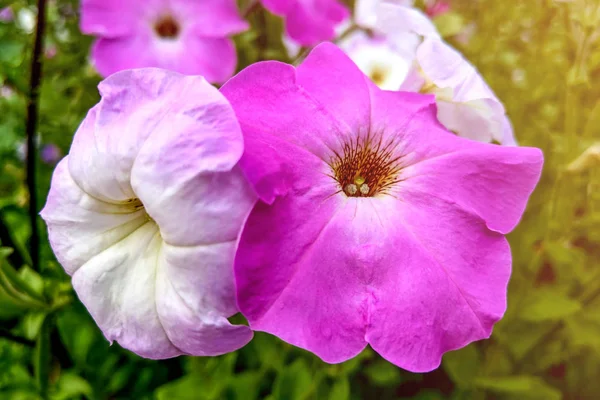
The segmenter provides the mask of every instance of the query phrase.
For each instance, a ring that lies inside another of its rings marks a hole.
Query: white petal
[[[105,202],[92,197],[83,191],[75,182],[69,173],[70,156],[66,156],[57,166],[53,175],[51,187],[46,205],[40,214],[46,222],[49,230],[49,240],[57,258],[68,274],[72,274],[91,258],[128,236],[147,221],[147,216],[143,209],[136,211],[135,204],[127,203],[118,204]]]

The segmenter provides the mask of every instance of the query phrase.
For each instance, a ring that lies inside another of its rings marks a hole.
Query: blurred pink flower
[[[50,45],[46,47],[45,52],[45,56],[47,59],[51,59],[55,57],[57,53],[57,49],[56,45]]]
[[[47,144],[42,147],[40,154],[40,157],[44,163],[51,165],[56,164],[62,157],[62,152],[59,147],[54,144]]]
[[[182,75],[159,69],[127,70],[113,75],[100,84],[101,102],[91,109],[75,135],[70,152],[56,167],[46,205],[41,214],[47,224],[50,243],[58,260],[71,277],[75,291],[109,341],[115,340],[122,346],[144,357],[158,359],[182,355],[218,355],[240,348],[251,339],[252,333],[246,326],[232,325],[226,319],[237,312],[234,288],[233,261],[238,235],[256,197],[237,165],[243,151],[242,133],[232,108],[222,95],[202,77]]]
[[[237,60],[236,50],[232,40],[227,36],[246,30],[249,26],[239,15],[235,0],[204,0],[200,1],[182,0],[82,0],[81,17],[81,28],[84,33],[97,36],[92,52],[93,61],[100,74],[107,76],[120,70],[143,67],[159,67],[191,75],[202,75],[211,82],[221,83],[227,80],[235,71]]]
[[[322,41],[331,40],[336,36],[335,27],[348,18],[350,14],[349,10],[338,0],[261,0],[265,8],[275,14],[283,17],[285,21],[287,35],[302,46],[312,46],[317,44]]]
[[[450,11],[451,6],[450,6],[449,2],[448,2],[441,0],[435,0],[435,1],[432,5],[427,6],[425,11],[428,16],[432,18],[442,15]]]
[[[426,372],[439,366],[442,354],[490,336],[493,327],[506,311],[506,292],[511,269],[511,251],[504,235],[515,227],[540,176],[543,158],[539,149],[481,144],[452,135],[437,122],[434,95],[380,90],[334,45],[327,43],[317,46],[299,67],[271,61],[253,64],[226,83],[221,90],[234,107],[244,135],[245,152],[240,165],[262,200],[257,203],[247,221],[241,237],[235,263],[238,304],[252,329],[269,332],[292,344],[313,352],[327,362],[338,363],[358,355],[368,343],[388,361],[413,372]]]
[[[13,21],[14,17],[14,14],[11,8],[12,7],[6,7],[0,10],[0,21],[5,22],[9,22]]]

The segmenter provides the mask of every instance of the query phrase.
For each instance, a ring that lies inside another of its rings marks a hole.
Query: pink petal
[[[245,226],[235,264],[239,307],[250,323],[251,329],[269,332],[290,343],[313,352],[327,362],[341,362],[357,355],[367,345],[364,338],[368,313],[366,301],[367,293],[363,285],[371,272],[368,266],[362,264],[362,247],[354,236],[353,224],[369,223],[358,217],[353,220],[356,210],[356,203],[334,195],[337,189],[332,179],[309,168],[295,183],[293,189],[287,196],[277,199],[271,206],[261,203],[256,206]]]
[[[143,35],[127,36],[112,38],[99,38],[94,43],[91,52],[92,61],[94,66],[103,77],[107,77],[114,73],[125,70],[147,67],[159,67],[161,63],[159,59],[153,50],[153,39],[151,34]]]
[[[503,233],[509,233],[518,222],[524,210],[528,199],[539,179],[543,162],[543,155],[539,149],[523,147],[504,147],[488,144],[482,144],[458,137],[446,131],[433,117],[437,114],[435,108],[422,101],[420,110],[418,99],[432,99],[431,97],[399,92],[387,92],[374,89],[371,92],[373,130],[400,132],[404,146],[406,168],[403,172],[403,177],[413,177],[404,184],[414,187],[418,186],[419,190],[455,203],[466,211],[477,213],[487,224],[490,229]],[[412,106],[413,117],[408,123],[397,110],[401,109],[410,110]]]
[[[331,113],[318,103],[298,83],[294,67],[274,61],[270,61],[252,65],[235,76],[220,89],[222,93],[232,105],[244,131],[245,152],[241,162],[244,172],[262,199],[267,202],[272,202],[275,196],[285,194],[297,174],[302,174],[302,163],[313,164],[321,161],[330,148],[337,148],[340,143],[339,137],[343,137],[348,130]],[[291,158],[296,157],[297,147],[305,154],[298,161],[301,165],[293,169],[283,165],[288,164]],[[331,136],[331,130],[339,133]],[[286,132],[286,136],[282,138],[282,132]],[[257,169],[252,165],[260,165]]]
[[[81,6],[81,28],[84,33],[95,35],[106,38],[116,38],[150,32],[157,20],[169,14],[176,19],[184,31],[188,30],[195,35],[207,37],[220,38],[246,30],[249,24],[240,17],[235,0],[207,0],[199,1],[177,0],[129,0],[125,1],[117,0],[83,0]]]
[[[202,37],[189,35],[182,39],[182,46],[177,54],[172,57],[162,59],[163,67],[178,72],[189,75],[203,75],[210,83],[223,83],[233,76],[235,72],[237,63],[237,54],[234,42],[230,39],[226,38],[216,38]]]
[[[297,69],[298,83],[328,112],[332,113],[335,118],[345,124],[348,130],[356,132],[369,123],[370,111],[369,89],[364,75],[352,61],[334,45],[330,43],[323,43],[316,47]]]
[[[165,41],[149,35],[139,34],[135,36],[130,36],[113,39],[98,39],[92,50],[92,56],[95,66],[102,76],[106,76],[122,70],[149,67],[158,67],[189,75],[202,75],[211,82],[223,82],[232,76],[235,71],[237,60],[237,56],[234,44],[230,39],[201,37],[190,34],[183,35],[182,39],[171,41]]]
[[[391,136],[398,137],[399,146],[404,154],[405,163],[412,164],[434,157],[462,149],[469,148],[476,145],[469,141],[457,141],[456,136],[445,129],[437,120],[437,109],[434,96],[408,92],[381,91],[375,85],[370,85],[371,109],[370,130],[374,132],[381,132],[385,139]]]
[[[336,35],[334,27],[349,17],[349,12],[346,7],[337,0],[262,0],[263,5],[272,12],[285,18],[287,32],[290,37],[301,44],[307,46],[315,45],[321,41],[333,39]]]
[[[505,147],[489,144],[467,151],[460,151],[424,161],[406,169],[403,175],[412,178],[407,180],[406,185],[415,190],[455,203],[456,206],[479,215],[487,224],[490,229],[502,233],[509,233],[517,224],[524,211],[527,201],[540,177],[543,155],[539,149],[523,147]]]
[[[226,317],[236,314],[238,310],[234,298],[235,290],[232,266],[237,242],[237,234],[233,240],[195,246],[173,246],[165,242],[162,248],[156,278],[156,309],[163,328],[172,343],[184,353],[200,356],[215,356],[233,351],[246,345],[253,337],[252,331],[247,326],[230,324]],[[221,213],[221,220],[226,224],[231,222],[225,216]],[[200,213],[195,214],[200,217]]]
[[[176,15],[194,35],[210,38],[221,38],[247,30],[250,25],[241,17],[235,0],[204,0],[200,1],[178,0],[171,0],[170,6],[174,11]]]
[[[368,264],[373,276],[368,286],[371,296],[369,307],[369,324],[366,339],[377,352],[396,365],[414,372],[427,372],[439,367],[443,353],[462,347],[473,341],[489,337],[493,326],[504,314],[506,307],[506,293],[510,272],[511,258],[508,243],[502,235],[489,231],[479,217],[456,207],[450,202],[426,194],[414,193],[403,188],[398,200],[391,197],[382,201],[373,201],[372,211],[380,216],[377,236],[372,239],[377,246]]]
[[[130,0],[126,1],[118,0],[82,0],[81,5],[81,31],[86,34],[96,35],[108,38],[114,38],[135,33],[145,28],[155,15],[157,16],[164,7],[165,3],[163,0]]]

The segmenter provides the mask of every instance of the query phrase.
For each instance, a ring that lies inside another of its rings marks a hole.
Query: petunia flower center
[[[127,205],[132,208],[132,212],[135,212],[146,209],[144,205],[139,198],[131,198],[126,201]],[[149,216],[147,212],[145,212],[145,216],[148,221],[153,221],[153,219]]]
[[[135,210],[133,211],[137,211],[144,208],[144,206],[140,199],[136,198],[131,198],[127,200],[127,204]]]
[[[397,156],[394,151],[397,147],[392,141],[384,143],[382,139],[374,139],[371,135],[364,138],[358,138],[354,141],[344,145],[342,154],[336,153],[329,164],[332,169],[334,178],[339,185],[341,191],[349,197],[372,197],[382,194],[387,194],[392,187],[400,181],[399,176],[402,156]]]
[[[172,39],[176,38],[179,34],[181,29],[179,23],[171,16],[166,16],[160,19],[159,19],[157,23],[155,24],[154,29],[158,36],[165,39]]]
[[[384,69],[380,67],[374,67],[370,74],[369,75],[370,79],[378,86],[381,87],[385,82],[387,78],[388,72]]]

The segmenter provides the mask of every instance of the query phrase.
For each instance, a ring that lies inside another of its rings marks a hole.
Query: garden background
[[[272,336],[258,332],[252,342],[240,351],[216,358],[183,357],[161,361],[143,360],[115,344],[109,345],[71,289],[68,277],[57,263],[49,247],[43,222],[35,216],[44,204],[53,167],[68,150],[74,133],[89,108],[100,99],[96,87],[100,79],[87,59],[92,39],[79,33],[77,0],[48,0],[41,56],[43,66],[37,126],[28,126],[36,131],[34,157],[28,161],[36,173],[27,175],[26,140],[32,59],[35,41],[36,1],[0,1],[0,9],[10,6],[15,18],[0,21],[0,270],[0,399],[263,399],[519,399],[598,399],[600,394],[600,0],[451,0],[451,11],[434,19],[442,34],[477,67],[506,106],[520,144],[542,148],[546,160],[541,181],[518,228],[509,236],[514,260],[506,317],[496,325],[492,338],[445,355],[441,368],[428,374],[411,374],[390,364],[369,349],[353,360],[331,366],[309,353],[286,344]],[[236,37],[240,68],[263,59],[288,60],[281,40],[282,22],[259,7],[249,15],[253,29]],[[39,243],[31,228],[31,215],[39,227]],[[28,185],[36,189],[30,196]]]

